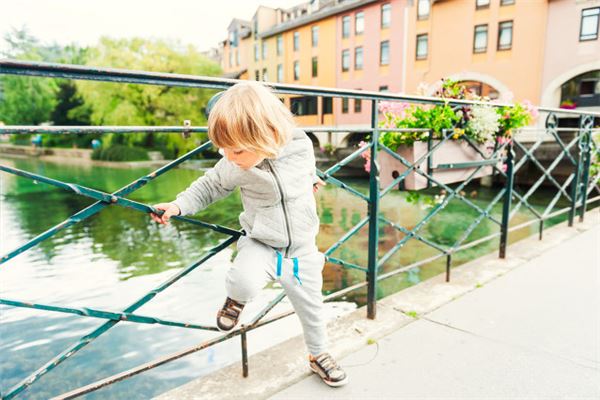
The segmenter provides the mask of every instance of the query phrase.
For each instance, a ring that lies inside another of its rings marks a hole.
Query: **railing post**
[[[574,173],[575,175],[572,182],[571,187],[571,201],[569,214],[568,219],[568,225],[569,227],[573,226],[574,220],[575,215],[577,210],[577,202],[579,195],[580,178],[582,175],[582,155],[583,157],[582,148],[582,138],[579,130],[577,140],[577,147],[578,151]]]
[[[371,136],[372,146],[371,145],[370,174],[369,180],[370,182],[368,212],[369,212],[369,238],[368,247],[367,298],[367,317],[374,320],[376,316],[377,284],[378,254],[379,215],[379,169],[376,157],[377,157],[379,134],[377,127],[378,123],[378,100],[372,100],[371,117],[371,126],[373,129]]]
[[[510,141],[507,145],[507,158],[506,163],[507,167],[506,174],[506,187],[504,195],[503,204],[501,231],[500,239],[499,258],[505,258],[508,238],[508,233],[512,195],[514,176],[514,151],[512,139],[510,137]]]
[[[592,155],[591,153],[592,149],[591,142],[592,139],[591,134],[592,126],[593,128],[594,117],[589,115],[582,115],[580,121],[580,131],[582,141],[580,142],[581,146],[580,149],[584,158],[583,169],[583,173],[581,185],[582,190],[581,201],[581,205],[579,211],[579,222],[583,222],[587,206],[587,198],[589,179],[589,175]]]
[[[248,377],[248,365],[247,344],[247,336],[246,332],[245,327],[242,327],[241,339],[242,361],[243,376],[244,378]]]

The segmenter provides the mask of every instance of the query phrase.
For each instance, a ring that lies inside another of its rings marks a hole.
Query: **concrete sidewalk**
[[[307,399],[515,399],[600,399],[600,225],[595,224],[590,229],[569,238],[531,258],[523,254],[536,251],[531,244],[515,254],[518,244],[509,248],[509,257],[523,257],[529,259],[526,263],[438,308],[420,315],[417,319],[374,343],[338,361],[350,375],[350,384],[341,388],[329,388],[313,375],[279,392],[269,399],[278,400]]]

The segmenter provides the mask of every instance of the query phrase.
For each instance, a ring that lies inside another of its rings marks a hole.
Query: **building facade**
[[[526,100],[551,107],[574,103],[580,107],[598,107],[600,100],[600,42],[598,38],[600,0],[313,0],[289,9],[260,7],[250,21],[233,20],[229,28],[229,38],[223,43],[222,60],[227,76],[258,80],[316,86],[431,95],[438,89],[442,78],[458,80],[480,95],[509,102]],[[326,125],[358,129],[370,126],[371,105],[368,101],[286,96],[284,100],[296,116],[298,124],[305,127]],[[362,135],[350,135],[336,139],[314,134],[315,145],[333,141],[334,146],[353,145]]]

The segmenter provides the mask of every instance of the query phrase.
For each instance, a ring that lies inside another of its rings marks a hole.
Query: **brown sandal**
[[[227,298],[222,308],[218,311],[217,316],[217,328],[221,331],[229,331],[233,329],[238,322],[241,313],[244,307],[244,304],[238,302],[228,297]]]

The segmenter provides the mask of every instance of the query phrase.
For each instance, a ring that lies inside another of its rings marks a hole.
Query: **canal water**
[[[55,235],[0,266],[0,297],[29,302],[120,311],[201,257],[207,249],[224,240],[225,236],[193,225],[175,221],[166,227],[155,223],[145,214],[111,205],[94,216]],[[218,336],[214,332],[121,322],[39,380],[17,398],[45,399]],[[106,321],[66,314],[0,306],[0,392],[6,394],[15,384]],[[0,176],[0,254],[6,254],[95,201],[60,189],[2,172]],[[184,322],[213,325],[216,312],[225,298],[224,277],[234,249],[234,244],[170,287],[138,310],[137,314]],[[192,379],[240,360],[240,341],[236,338],[85,396],[90,399],[109,398],[145,399],[180,385]],[[0,163],[67,182],[77,183],[107,192],[115,191],[137,178],[151,172],[151,168],[124,169],[72,164],[65,165],[29,159],[5,158]],[[345,191],[328,184],[316,194],[321,225],[318,243],[322,252],[330,247],[368,213],[366,203]],[[419,232],[425,237],[444,246],[452,245],[477,217],[478,212],[461,201],[453,200]],[[180,168],[167,173],[130,195],[130,199],[149,204],[170,201],[203,172]],[[426,195],[408,202],[406,193],[394,191],[382,200],[381,209],[385,217],[411,230],[431,209]],[[249,334],[249,352],[254,353],[299,334],[302,327],[293,315]],[[379,286],[378,297],[386,296],[443,272],[446,263],[444,258],[382,281]],[[197,215],[202,220],[239,228],[240,197],[237,191]],[[327,263],[324,273],[324,293],[328,294],[365,280],[363,272]],[[383,273],[438,254],[436,250],[412,239],[381,268]],[[368,225],[357,234],[331,256],[363,266],[367,264]],[[327,305],[327,317],[331,318],[351,311],[366,302],[366,290],[359,290]],[[454,266],[497,249],[498,241],[492,240],[453,255]],[[280,286],[271,283],[248,307],[243,318],[247,320],[279,293]],[[405,236],[393,228],[383,225],[380,230],[382,255]],[[474,187],[464,191],[477,206],[485,207],[498,190]],[[498,232],[497,225],[486,218],[473,232],[468,241]],[[511,233],[511,242],[532,235],[537,226]],[[368,181],[344,179],[364,194],[368,191]],[[523,208],[511,222],[518,225],[533,216]],[[550,200],[542,191],[537,198],[539,208]],[[500,220],[501,207],[499,203],[490,213]],[[291,307],[285,300],[274,312]]]

